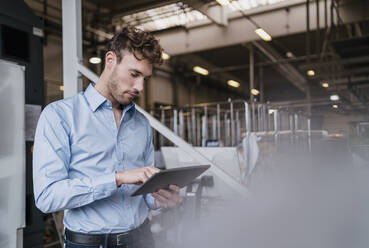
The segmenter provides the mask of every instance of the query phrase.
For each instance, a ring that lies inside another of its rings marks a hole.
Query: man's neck
[[[104,72],[100,77],[98,81],[95,85],[95,89],[102,95],[112,103],[112,108],[118,110],[122,110],[124,107],[119,102],[115,100],[113,96],[111,95],[107,86],[107,80],[104,76]]]

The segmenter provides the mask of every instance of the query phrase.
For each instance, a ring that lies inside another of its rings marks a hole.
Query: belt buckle
[[[124,233],[118,234],[116,237],[116,244],[118,245],[122,245],[124,244],[120,242],[127,237],[128,237],[129,233],[127,232]]]

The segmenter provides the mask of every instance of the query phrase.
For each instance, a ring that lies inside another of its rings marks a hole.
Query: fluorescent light
[[[227,81],[228,85],[229,85],[233,87],[237,87],[236,88],[240,86],[240,83],[234,80],[229,80]]]
[[[195,66],[194,68],[193,66],[193,70],[197,73],[202,74],[200,75],[205,75],[205,76],[209,74],[208,70],[206,70],[206,69],[199,66]]]
[[[218,3],[219,4],[222,6],[226,6],[230,4],[229,0],[216,0]]]
[[[169,60],[170,59],[170,55],[166,53],[163,51],[162,54],[161,58],[164,60]]]
[[[335,94],[330,96],[330,100],[334,101],[338,101],[340,99],[339,95]]]
[[[251,89],[251,94],[255,95],[255,96],[259,94],[260,93],[259,90],[255,89]]]
[[[310,69],[310,70],[307,71],[306,74],[311,77],[315,76],[315,71]]]
[[[332,107],[337,109],[338,107],[339,106],[335,104],[333,105],[332,106]]]
[[[329,83],[326,81],[325,81],[321,83],[322,87],[327,88],[329,87]]]
[[[97,64],[101,63],[101,58],[97,57],[91,57],[89,60],[89,62],[93,64]]]
[[[257,28],[255,31],[255,32],[259,37],[265,41],[269,42],[270,40],[271,42],[272,38],[266,31],[261,28]]]
[[[59,90],[62,91],[64,91],[64,86],[62,84],[60,87],[59,85]]]

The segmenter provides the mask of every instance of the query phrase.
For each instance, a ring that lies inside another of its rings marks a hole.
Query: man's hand
[[[172,208],[176,206],[180,201],[179,192],[180,188],[174,185],[170,185],[169,188],[169,190],[160,189],[158,192],[152,193],[152,195],[155,199],[156,205],[160,208]]]
[[[161,171],[153,166],[147,166],[149,167],[144,167],[130,170],[122,171],[118,171],[115,176],[117,185],[118,187],[122,185],[123,184],[133,184],[140,185],[144,183],[146,181],[152,176],[156,173]]]

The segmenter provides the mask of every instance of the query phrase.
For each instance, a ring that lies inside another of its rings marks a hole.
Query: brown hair
[[[111,51],[115,53],[117,57],[117,62],[120,63],[122,59],[122,51],[126,50],[130,52],[139,60],[146,59],[152,64],[161,64],[162,62],[161,56],[163,50],[158,41],[153,35],[149,33],[133,27],[125,27],[120,32],[115,34],[108,44],[107,48],[107,52]]]

